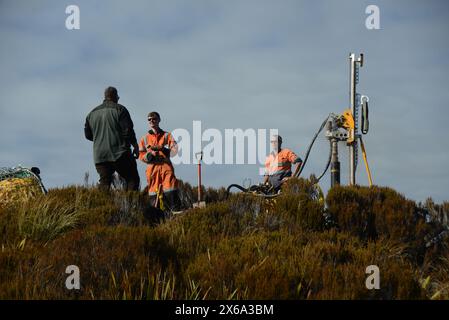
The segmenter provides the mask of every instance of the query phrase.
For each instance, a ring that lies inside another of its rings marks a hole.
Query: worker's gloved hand
[[[162,147],[161,150],[164,155],[166,158],[170,158],[170,148],[164,147]]]
[[[162,150],[162,146],[156,146],[158,145],[155,146],[151,146],[150,149],[154,151],[158,151]]]
[[[155,160],[156,157],[150,152],[149,152],[145,155],[145,159],[147,163],[150,163]]]

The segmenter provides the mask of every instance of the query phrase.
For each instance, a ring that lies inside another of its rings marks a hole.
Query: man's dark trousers
[[[126,181],[126,190],[139,190],[140,179],[138,174],[136,161],[130,152],[125,152],[120,158],[113,162],[107,162],[99,163],[95,164],[96,169],[100,177],[99,188],[103,190],[109,190],[112,182],[113,173],[116,172]]]

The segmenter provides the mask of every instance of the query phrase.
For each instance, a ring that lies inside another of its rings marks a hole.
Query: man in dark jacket
[[[93,141],[93,151],[95,167],[100,177],[99,187],[104,190],[109,190],[112,179],[113,173],[116,172],[126,181],[126,190],[138,190],[140,181],[137,169],[136,160],[139,154],[139,149],[133,127],[133,123],[127,109],[122,105],[118,104],[119,97],[116,88],[112,87],[107,87],[104,93],[104,99],[103,103],[95,108],[87,115],[84,129],[86,139]],[[130,149],[131,144],[133,147],[133,155]]]

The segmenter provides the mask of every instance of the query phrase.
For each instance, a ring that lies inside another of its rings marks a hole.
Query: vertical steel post
[[[349,89],[350,106],[351,112],[354,117],[355,111],[356,105],[355,107],[356,85],[356,78],[355,80],[356,69],[355,71],[356,65],[355,54],[351,53],[349,57],[350,67],[350,91]],[[355,156],[354,143],[356,143],[356,139],[348,145],[349,151],[349,185],[355,185],[356,181],[355,180]],[[350,135],[355,138],[354,136],[355,130],[351,129]]]
[[[203,155],[203,153],[202,151],[196,154],[198,162],[198,206],[200,205],[202,198],[201,186],[202,182],[201,171],[201,163]]]
[[[331,148],[332,152],[331,157],[331,187],[333,187],[340,184],[340,163],[338,159],[338,140],[332,137],[331,142]]]
[[[357,99],[357,92],[356,87],[358,83],[359,79],[359,67],[363,67],[363,54],[362,52],[356,60],[355,53],[351,53],[349,57],[350,65],[350,88],[349,92],[350,100],[350,107],[352,115],[354,119],[354,129],[351,129],[350,136],[353,137],[353,142],[348,143],[349,151],[349,185],[355,185],[356,181],[356,169],[358,157],[357,156],[356,151],[358,140],[358,111],[359,107]]]
[[[340,163],[338,157],[338,140],[333,134],[334,128],[335,130],[334,124],[334,120],[329,120],[327,123],[327,131],[331,148],[331,188],[338,184],[340,184]]]

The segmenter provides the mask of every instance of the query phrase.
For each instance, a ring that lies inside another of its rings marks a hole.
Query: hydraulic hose
[[[324,176],[327,171],[329,167],[331,162],[332,152],[332,143],[333,142],[329,141],[329,154],[327,163],[325,168],[322,174],[317,178],[317,182],[319,182],[322,177]]]
[[[232,184],[230,185],[229,185],[226,191],[227,191],[227,198],[229,197],[230,193],[230,189],[234,187],[242,191],[243,192],[256,196],[265,198],[266,199],[274,198],[278,196],[280,194],[271,194],[257,193],[257,185],[249,187],[250,188],[244,188],[244,187],[237,184]]]
[[[230,192],[230,189],[234,187],[244,192],[248,192],[248,189],[245,188],[237,184],[232,184],[228,186],[227,191],[226,189],[228,196]]]
[[[329,118],[329,115],[323,122],[320,127],[318,131],[316,133],[308,147],[304,160],[300,169],[298,173],[295,177],[299,177],[303,170],[307,161],[312,147],[316,139],[322,130],[325,126]]]

